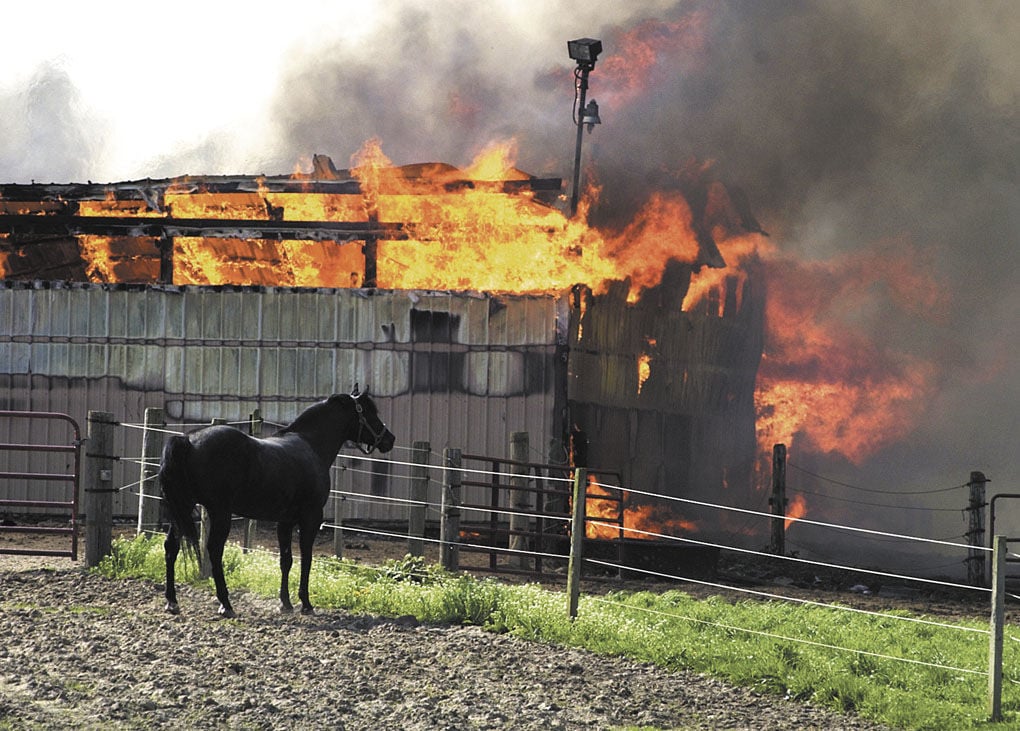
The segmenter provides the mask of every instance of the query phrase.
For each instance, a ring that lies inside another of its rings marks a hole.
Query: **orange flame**
[[[789,529],[796,519],[804,518],[807,513],[807,507],[806,500],[802,494],[796,494],[792,499],[787,507],[786,514],[787,518],[784,523],[785,528]]]
[[[925,316],[937,320],[945,314],[942,291],[934,278],[907,248],[896,254],[869,252],[825,262],[799,262],[788,258],[774,259],[768,269],[769,295],[766,304],[766,346],[759,372],[756,397],[759,443],[764,455],[775,442],[790,445],[802,438],[811,450],[842,455],[856,464],[910,432],[923,410],[925,400],[934,390],[935,372],[933,364],[887,344],[884,348],[866,331],[879,329],[889,307],[910,308],[911,314],[918,315],[916,301],[905,297],[911,291],[928,308]],[[874,311],[871,322],[862,315]]]
[[[594,474],[589,474],[586,503],[586,514],[589,521],[586,525],[586,537],[590,539],[615,540],[622,538],[633,539],[655,539],[658,535],[675,536],[698,531],[697,525],[678,516],[675,509],[670,506],[632,503],[630,493],[598,484]],[[620,497],[622,492],[622,505]]]

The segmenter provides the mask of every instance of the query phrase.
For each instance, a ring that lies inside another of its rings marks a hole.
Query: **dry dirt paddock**
[[[275,601],[234,590],[237,620],[218,619],[215,598],[204,589],[180,586],[182,614],[173,616],[163,612],[162,586],[148,581],[104,579],[68,559],[0,555],[0,728],[181,729],[213,728],[462,729],[605,729],[627,726],[673,729],[880,729],[876,724],[736,688],[695,674],[669,672],[644,664],[531,642],[470,627],[424,625],[412,619],[380,619],[320,608],[314,616],[280,615]],[[403,553],[401,544],[354,541],[347,555],[368,562]]]

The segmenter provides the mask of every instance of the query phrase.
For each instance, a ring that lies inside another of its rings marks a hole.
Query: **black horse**
[[[292,611],[287,578],[293,561],[291,541],[294,527],[298,525],[301,560],[299,595],[303,613],[312,613],[308,586],[314,540],[323,520],[323,508],[330,491],[330,469],[341,447],[349,440],[365,454],[390,451],[396,439],[380,419],[374,402],[356,389],[352,395],[334,395],[305,409],[291,424],[268,438],[255,438],[227,425],[210,426],[186,436],[173,436],[166,442],[159,475],[170,524],[165,543],[167,612],[179,613],[174,580],[174,566],[183,539],[197,553],[198,537],[192,513],[197,503],[205,507],[209,517],[208,551],[222,617],[236,616],[230,603],[221,562],[233,515],[278,523],[281,577],[280,599],[281,611]]]

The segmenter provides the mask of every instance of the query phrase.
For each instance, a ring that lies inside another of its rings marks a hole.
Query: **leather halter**
[[[354,441],[356,446],[363,454],[368,455],[375,451],[387,431],[385,426],[380,420],[381,428],[378,432],[369,424],[358,396],[353,397],[359,422],[359,426],[357,435]],[[362,435],[365,430],[372,438],[368,447],[364,446],[369,440],[362,440]]]

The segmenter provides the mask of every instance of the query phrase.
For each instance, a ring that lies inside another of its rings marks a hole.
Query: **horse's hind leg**
[[[301,521],[299,542],[300,546],[300,580],[298,596],[301,602],[303,614],[310,614],[314,612],[309,596],[309,579],[315,541],[318,530],[322,522],[322,516],[321,511],[311,519],[305,519]]]
[[[180,550],[180,541],[174,528],[172,527],[168,530],[164,543],[166,574],[165,595],[167,602],[165,608],[170,614],[178,614],[180,610],[177,600],[175,585],[175,562]]]
[[[293,523],[285,522],[280,522],[277,527],[280,560],[281,582],[279,597],[280,601],[280,611],[290,613],[293,609],[289,594],[289,573],[293,563],[292,546]]]
[[[217,597],[220,602],[219,614],[226,618],[234,618],[236,615],[230,603],[224,573],[222,560],[226,541],[229,534],[231,517],[229,513],[213,516],[209,510],[210,518],[209,535],[207,545],[210,561],[211,572],[215,584]]]

